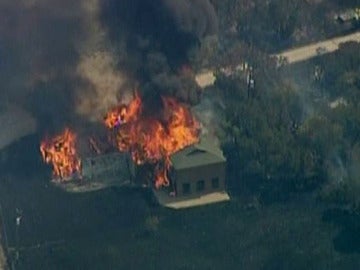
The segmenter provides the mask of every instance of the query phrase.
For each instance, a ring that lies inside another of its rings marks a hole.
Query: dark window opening
[[[212,188],[215,189],[219,188],[219,178],[217,177],[213,178],[212,179]]]
[[[183,183],[182,186],[182,193],[185,195],[190,193],[191,192],[190,187],[190,183]]]
[[[204,191],[205,187],[205,181],[203,180],[201,180],[197,182],[196,187],[196,191],[199,192]]]
[[[95,160],[91,159],[91,166],[94,166],[95,164]]]

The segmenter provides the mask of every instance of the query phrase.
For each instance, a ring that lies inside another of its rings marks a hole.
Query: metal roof
[[[222,151],[218,148],[214,142],[207,138],[202,138],[199,143],[194,144],[183,149],[177,152],[170,157],[173,167],[177,170],[182,169],[202,166],[211,164],[222,163],[226,162],[226,158],[223,155]]]

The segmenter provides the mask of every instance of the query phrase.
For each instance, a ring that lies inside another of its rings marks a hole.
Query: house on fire
[[[102,138],[95,141],[92,139],[86,142],[82,141],[79,147],[81,150],[81,177],[75,176],[69,181],[60,182],[54,180],[54,184],[69,192],[88,192],[114,186],[125,186],[132,185],[135,177],[135,166],[129,153],[118,152],[114,147],[107,143],[101,143],[101,141],[106,142],[106,139]]]
[[[125,186],[133,184],[135,173],[135,166],[129,154],[125,153],[114,152],[112,153],[108,153],[86,157],[82,159],[82,164],[81,177],[74,177],[71,181],[59,182],[54,180],[54,184],[69,192],[87,192],[101,189],[113,186]]]
[[[171,156],[172,169],[169,176],[172,185],[168,189],[154,190],[155,196],[160,205],[167,207],[176,209],[185,208],[213,203],[227,201],[230,199],[225,189],[226,183],[226,160],[221,150],[214,145],[209,139],[202,138],[200,142],[187,147],[179,151]]]
[[[226,160],[221,150],[215,146],[215,144],[206,138],[201,138],[200,142],[189,146],[173,154],[170,158],[172,166],[168,175],[170,179],[171,185],[160,189],[156,189],[151,185],[144,185],[151,188],[159,204],[163,206],[176,209],[185,208],[219,202],[226,201],[230,199],[226,191]],[[86,141],[80,140],[78,145],[79,155],[81,162],[81,173],[74,175],[65,181],[57,181],[54,179],[53,183],[63,189],[69,192],[87,192],[115,186],[145,186],[140,184],[148,177],[140,177],[142,170],[135,165],[129,153],[118,152],[112,145],[106,142],[105,138],[99,138]]]

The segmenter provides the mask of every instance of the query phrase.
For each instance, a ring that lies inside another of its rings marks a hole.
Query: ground
[[[4,254],[3,248],[0,246],[0,269],[5,269],[6,265],[6,258]]]
[[[4,210],[4,216],[10,247],[16,246],[15,227],[16,207],[22,210],[22,222],[19,232],[20,257],[16,269],[173,269],[257,269],[262,270],[279,269],[357,269],[360,258],[357,252],[347,253],[337,251],[334,241],[338,236],[339,226],[322,219],[327,209],[310,194],[293,197],[287,202],[260,205],[237,196],[230,202],[184,210],[170,210],[153,205],[149,194],[143,190],[114,188],[89,193],[69,194],[48,184],[49,170],[36,160],[24,175],[14,171],[9,171],[0,177],[0,201]],[[29,160],[24,159],[21,166],[28,164]],[[25,142],[28,150],[32,140]],[[24,149],[23,145],[17,149]]]

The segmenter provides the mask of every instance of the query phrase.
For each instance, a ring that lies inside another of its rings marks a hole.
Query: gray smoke
[[[186,101],[196,102],[198,89],[192,79],[180,74],[181,66],[188,63],[188,51],[197,46],[205,36],[217,33],[217,20],[215,12],[209,1],[205,0],[178,1],[174,0],[120,0],[83,0],[79,1],[65,0],[2,0],[0,4],[0,82],[2,87],[0,91],[0,103],[16,104],[30,111],[39,122],[40,129],[48,131],[57,130],[65,125],[76,125],[85,121],[94,120],[119,101],[128,98],[130,89],[137,84],[145,98],[166,94],[178,97]]]

